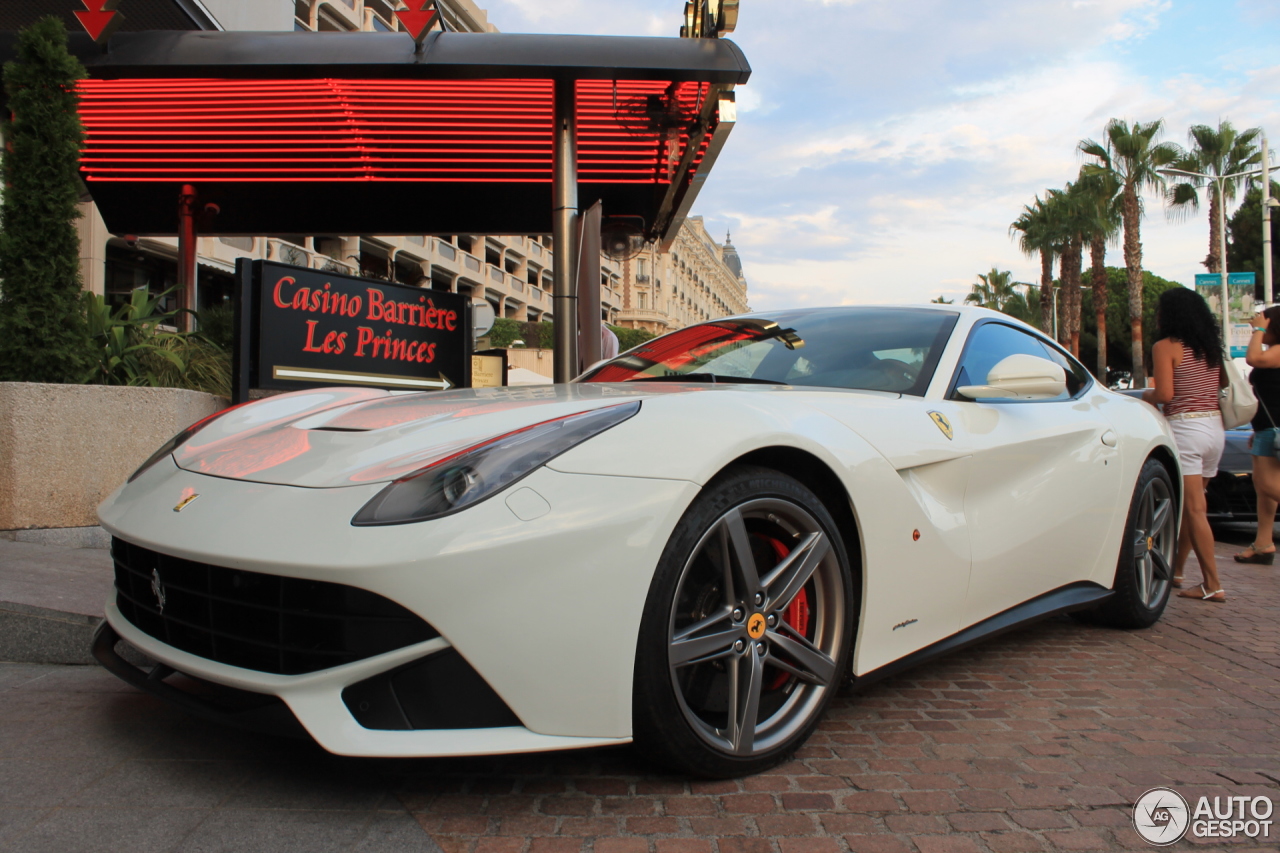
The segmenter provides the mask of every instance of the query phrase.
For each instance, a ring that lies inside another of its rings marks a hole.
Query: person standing
[[[1177,287],[1162,293],[1157,308],[1158,339],[1152,352],[1155,387],[1144,392],[1143,400],[1152,404],[1162,404],[1178,449],[1183,478],[1182,520],[1172,582],[1175,587],[1181,586],[1185,565],[1192,550],[1196,554],[1204,578],[1199,588],[1180,591],[1178,596],[1222,603],[1227,599],[1219,581],[1214,554],[1214,537],[1207,518],[1205,483],[1216,475],[1226,439],[1217,394],[1223,383],[1223,350],[1219,325],[1202,297],[1192,289]]]
[[[1277,505],[1280,500],[1280,460],[1277,456],[1280,421],[1274,420],[1280,416],[1280,346],[1280,336],[1271,328],[1280,329],[1280,306],[1274,306],[1255,316],[1245,361],[1253,368],[1248,378],[1260,403],[1251,425],[1254,431],[1250,441],[1252,460],[1252,479],[1257,498],[1258,527],[1253,542],[1244,552],[1234,555],[1235,562],[1270,565],[1274,562],[1276,548],[1272,536]]]

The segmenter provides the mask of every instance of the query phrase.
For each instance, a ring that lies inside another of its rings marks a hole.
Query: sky
[[[800,306],[923,302],[941,295],[961,301],[980,272],[1010,270],[1015,281],[1038,282],[1039,260],[1021,255],[1008,226],[1037,195],[1075,179],[1082,161],[1075,148],[1082,138],[1102,139],[1107,120],[1165,121],[1163,140],[1186,145],[1188,127],[1227,119],[1237,127],[1270,130],[1272,150],[1280,148],[1280,3],[1275,0],[742,0],[735,40],[753,67],[752,79],[737,90],[739,121],[694,207],[718,240],[729,230],[743,260],[753,310]],[[677,36],[684,0],[486,0],[490,21],[504,32]],[[1207,203],[1198,213],[1170,215],[1159,196],[1149,196],[1143,221],[1144,267],[1157,275],[1191,285],[1208,250]],[[1108,264],[1123,266],[1119,246],[1109,250]]]

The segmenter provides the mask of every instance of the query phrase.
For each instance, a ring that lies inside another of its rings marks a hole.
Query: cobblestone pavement
[[[14,851],[425,851],[451,853],[945,853],[1146,849],[1130,823],[1131,803],[1149,787],[1170,785],[1187,797],[1261,795],[1280,801],[1280,629],[1276,599],[1280,567],[1243,567],[1221,562],[1229,605],[1173,600],[1163,621],[1148,631],[1120,632],[1057,619],[989,642],[836,701],[821,729],[792,761],[766,774],[729,782],[690,781],[655,770],[630,749],[468,760],[370,761],[329,756],[309,742],[276,740],[208,726],[116,681],[98,668],[0,665],[0,849]],[[1275,827],[1268,843],[1202,844],[1201,849],[1276,850]],[[1220,560],[1237,548],[1219,546]]]

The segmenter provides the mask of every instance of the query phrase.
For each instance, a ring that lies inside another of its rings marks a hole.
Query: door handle
[[[1114,430],[1107,429],[1101,436],[1100,439],[1103,444],[1112,448],[1116,447],[1118,439],[1117,434]]]

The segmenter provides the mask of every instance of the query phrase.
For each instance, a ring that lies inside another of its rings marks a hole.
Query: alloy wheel
[[[1135,519],[1133,549],[1137,594],[1142,605],[1149,609],[1157,607],[1167,591],[1173,575],[1170,557],[1176,552],[1177,534],[1173,497],[1168,485],[1161,479],[1151,479],[1146,484],[1138,500],[1137,515]]]
[[[839,686],[842,674],[835,664],[846,642],[847,606],[839,560],[827,533],[807,510],[788,500],[771,498],[747,501],[722,514],[700,539],[682,569],[669,622],[668,664],[677,699],[688,723],[702,739],[721,752],[744,757],[766,752],[808,725],[829,691]]]

